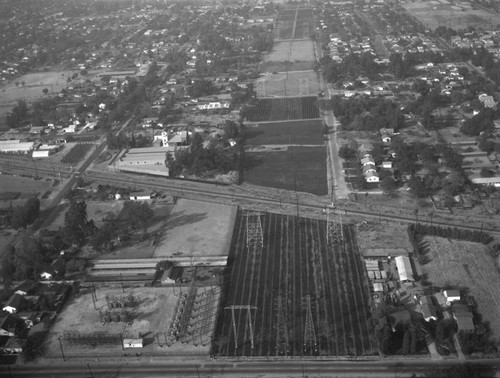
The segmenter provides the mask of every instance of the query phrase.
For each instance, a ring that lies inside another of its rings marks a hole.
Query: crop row
[[[259,122],[270,121],[289,120],[310,119],[319,118],[319,110],[317,104],[317,99],[314,97],[286,97],[288,98],[265,99],[259,99],[256,105],[245,109],[242,112],[242,117],[247,119],[248,121]]]
[[[234,305],[253,305],[252,310],[239,310],[235,312],[236,338],[234,332],[231,313],[227,311],[220,311],[214,352],[222,356],[300,356],[321,355],[325,356],[340,355],[360,356],[375,353],[376,346],[372,339],[372,332],[369,325],[369,290],[352,227],[344,227],[344,246],[327,246],[325,240],[325,221],[266,213],[261,215],[263,234],[263,248],[249,249],[246,245],[246,218],[239,213],[233,238],[230,274],[226,283],[223,307]],[[311,340],[313,348],[304,348],[307,312],[306,299],[308,295],[311,300],[311,321],[315,336]],[[282,315],[276,310],[281,302]],[[253,349],[251,341],[251,329],[253,333]]]

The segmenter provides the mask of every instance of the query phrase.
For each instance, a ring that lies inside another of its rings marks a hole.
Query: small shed
[[[413,276],[413,272],[410,260],[407,256],[397,256],[395,259],[396,265],[398,272],[400,281],[403,282],[411,282],[415,281],[414,277]]]
[[[133,339],[123,339],[123,345],[124,349],[131,348],[143,348],[143,338],[135,338]]]
[[[447,300],[447,302],[461,301],[460,300],[461,298],[459,290],[444,290],[444,292],[443,293]]]

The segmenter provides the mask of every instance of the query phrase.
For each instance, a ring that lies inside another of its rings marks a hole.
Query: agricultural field
[[[95,299],[92,298],[92,289],[84,289],[71,299],[56,319],[46,341],[46,348],[48,357],[61,357],[59,337],[66,356],[74,357],[83,356],[104,357],[125,355],[129,353],[133,355],[138,351],[142,354],[167,354],[171,353],[204,354],[208,353],[211,332],[214,323],[216,306],[218,302],[219,289],[201,287],[185,288],[163,287],[123,287],[106,287],[95,284]],[[192,324],[194,302],[186,312],[185,307],[178,304],[185,301],[186,296],[192,301],[205,302],[208,297],[212,302],[203,310],[207,310],[206,327],[201,333],[192,334],[196,327],[186,328]],[[185,321],[184,338],[178,339],[166,336],[175,323],[173,320],[177,314]],[[144,338],[144,347],[139,349],[122,350],[121,338]]]
[[[293,98],[259,99],[255,106],[245,108],[241,113],[241,116],[248,121],[255,122],[275,121],[286,120],[311,119],[319,118],[319,110],[316,97],[295,97]]]
[[[305,96],[314,95],[320,92],[320,86],[318,74],[312,70],[304,71],[280,72],[274,73],[268,72],[255,81],[254,87],[258,97],[275,97],[298,96]]]
[[[279,189],[294,190],[301,192],[311,193],[317,195],[327,195],[328,191],[327,183],[326,164],[327,157],[325,148],[323,147],[288,147],[285,151],[245,152],[245,156],[243,166],[243,181],[251,184]]]
[[[422,272],[428,275],[428,280],[434,285],[441,287],[457,287],[469,289],[469,293],[475,298],[478,305],[478,312],[483,316],[483,320],[489,322],[495,339],[500,339],[500,294],[498,290],[500,286],[500,274],[487,246],[482,244],[432,236],[425,236],[420,243],[428,251],[424,258],[431,261],[422,265]]]
[[[84,143],[80,144],[77,144],[73,147],[65,154],[61,160],[61,163],[65,164],[76,165],[81,162],[87,153],[96,145],[93,144]]]
[[[253,126],[247,126],[245,141],[246,146],[265,145],[288,145],[292,144],[324,146],[323,135],[323,125],[322,120],[296,120],[298,121],[278,122],[262,122],[258,123]]]
[[[343,226],[343,243],[326,244],[326,222],[321,220],[267,213],[247,217],[246,213],[239,213],[234,232],[225,285],[220,308],[232,306],[253,306],[248,310],[235,310],[236,336],[232,324],[231,310],[220,310],[218,316],[214,352],[217,356],[360,356],[377,354],[377,348],[370,322],[369,298],[370,294],[362,258],[358,250],[354,229],[348,225]],[[259,218],[262,234],[262,246],[256,243],[247,244],[248,229],[252,230],[259,229]],[[248,311],[250,311],[253,333],[253,349],[251,343]]]
[[[276,22],[276,27],[275,36],[276,40],[299,39],[308,39],[314,31],[314,21],[312,8],[296,8],[294,9],[281,9]]]
[[[493,30],[499,23],[499,15],[494,13],[490,13],[478,8],[473,9],[464,7],[459,4],[454,5],[449,2],[429,1],[421,1],[415,2],[408,2],[402,5],[407,11],[421,22],[428,28],[433,30],[441,26],[449,27],[455,30],[465,30],[470,27],[477,28],[483,28],[487,30]]]
[[[275,43],[272,50],[259,65],[259,72],[289,72],[307,70],[312,70],[316,59],[314,42],[308,39],[306,40],[295,40],[283,41]]]

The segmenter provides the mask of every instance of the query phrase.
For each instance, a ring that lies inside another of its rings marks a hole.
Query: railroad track
[[[254,193],[246,193],[236,186],[231,186],[199,183],[170,179],[161,179],[144,176],[135,177],[90,171],[86,173],[86,178],[97,180],[107,184],[128,187],[141,187],[153,190],[160,190],[169,191],[174,195],[182,198],[203,200],[217,203],[239,205],[245,208],[255,208],[277,212],[288,206],[294,213],[297,206],[302,214],[310,212],[320,214],[330,203],[329,199],[320,197],[316,199],[307,198],[308,203],[298,201],[294,196],[275,198],[267,196],[259,196]],[[486,219],[477,224],[470,220],[457,219],[457,221],[439,220],[435,214],[432,221],[433,226],[454,227],[476,231],[483,231],[500,237],[500,226],[490,219]],[[361,210],[338,204],[335,211],[347,216],[412,223],[416,222],[414,216],[408,215],[385,214],[377,210]]]

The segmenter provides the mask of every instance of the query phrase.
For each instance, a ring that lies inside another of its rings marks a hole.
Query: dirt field
[[[9,175],[0,175],[0,190],[2,193],[9,192],[34,193],[42,194],[46,191],[50,190],[53,185],[54,181],[38,180],[33,179],[35,178],[24,177]]]
[[[461,288],[468,288],[478,304],[478,310],[485,321],[489,321],[494,335],[498,339],[500,335],[500,294],[498,290],[500,286],[500,274],[486,246],[482,244],[430,236],[423,238],[423,243],[427,244],[429,249],[428,255],[431,261],[421,267],[423,272],[428,274],[428,278],[434,285],[442,287],[451,286],[457,286]]]
[[[286,72],[308,70],[312,70],[312,65],[315,60],[314,44],[312,40],[308,39],[304,40],[294,40],[275,43],[272,51],[259,66],[259,72]]]
[[[224,256],[228,254],[236,215],[236,208],[231,206],[215,204],[190,200],[180,199],[174,207],[170,216],[165,225],[165,231],[158,244],[153,256],[158,257],[183,256]]]
[[[299,121],[277,122],[260,122],[254,127],[248,127],[246,130],[246,146],[265,145],[311,145],[324,146],[323,136],[322,121],[314,120],[301,120]]]
[[[358,239],[359,247],[361,251],[368,249],[405,249],[409,251],[414,250],[409,240],[407,232],[407,224],[402,224],[394,222],[373,220],[370,220],[356,225],[356,232]]]
[[[437,0],[425,1],[421,1],[415,2],[408,2],[402,5],[409,13],[418,19],[428,28],[435,29],[441,26],[450,27],[455,30],[466,29],[471,26],[476,28],[479,27],[489,30],[494,29],[499,23],[499,15],[488,13],[480,9],[470,9],[460,6],[460,2],[455,5],[450,3],[446,4],[445,1],[435,1]]]
[[[268,73],[256,80],[255,85],[254,86],[258,97],[302,96],[315,95],[321,91],[317,74],[312,70],[310,71],[296,71],[286,72]]]
[[[209,346],[207,339],[205,345],[176,342],[169,348],[155,334],[167,331],[173,317],[180,290],[179,288],[165,287],[154,288],[148,287],[125,288],[125,294],[120,287],[96,287],[97,300],[95,309],[90,291],[78,295],[70,301],[56,319],[46,342],[48,356],[57,357],[61,356],[58,338],[61,336],[65,355],[69,357],[106,356],[134,355],[138,350],[142,354],[155,353],[153,354],[164,353],[207,354]],[[133,306],[122,308],[116,308],[109,310],[119,314],[123,311],[127,312],[128,322],[112,322],[106,323],[102,320],[108,308],[106,297],[127,297],[133,295],[135,302]],[[115,338],[114,341],[100,342],[94,347],[92,343],[70,342],[68,330],[82,337],[100,333],[102,337]],[[131,338],[144,337],[144,348],[122,350],[121,343],[118,338],[121,333],[124,338]]]

